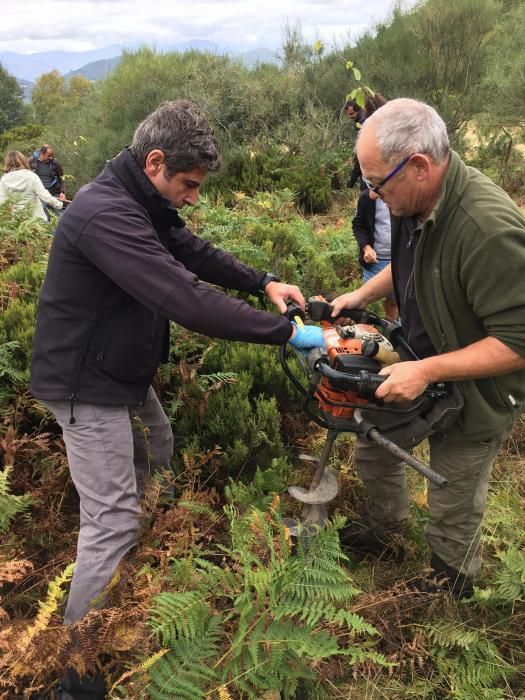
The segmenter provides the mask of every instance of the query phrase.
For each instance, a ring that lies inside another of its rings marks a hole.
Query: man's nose
[[[372,190],[369,190],[369,193],[370,199],[375,200],[381,198],[381,194],[376,192]]]
[[[195,191],[187,194],[184,199],[185,203],[190,206],[194,206],[198,200],[199,196],[199,191]]]

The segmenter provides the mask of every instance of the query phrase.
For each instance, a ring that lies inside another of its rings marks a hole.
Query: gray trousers
[[[75,424],[70,424],[71,403],[64,401],[43,402],[53,414],[62,429],[71,476],[80,499],[80,525],[77,548],[76,566],[70,589],[64,620],[66,625],[81,618],[95,605],[99,605],[105,588],[122,558],[138,541],[141,511],[140,500],[146,475],[162,466],[168,469],[173,451],[173,438],[170,424],[152,388],[150,388],[145,403],[140,406],[112,406],[78,403],[74,405]]]
[[[481,565],[480,546],[481,524],[485,509],[491,470],[504,436],[487,442],[448,442],[446,438],[431,435],[429,439],[430,451],[430,466],[449,481],[443,490],[428,482],[428,502],[430,517],[425,533],[430,548],[444,562],[463,574],[472,577],[478,573]],[[355,448],[356,466],[367,490],[366,516],[370,523],[388,532],[399,530],[407,519],[409,498],[406,479],[405,466],[389,453],[377,446],[358,441]]]

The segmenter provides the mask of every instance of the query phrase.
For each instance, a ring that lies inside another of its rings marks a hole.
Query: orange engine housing
[[[334,327],[326,323],[323,330],[324,339],[326,343],[329,365],[333,368],[337,356],[341,354],[362,355],[363,337],[375,337],[378,333],[375,327],[364,324],[357,324],[353,327],[357,337],[349,338],[342,338]],[[366,405],[369,401],[360,397],[355,393],[334,388],[326,377],[322,377],[316,390],[320,410],[339,418],[352,418],[355,408],[338,405],[333,405],[327,401],[333,402],[334,404],[351,403],[362,405]]]

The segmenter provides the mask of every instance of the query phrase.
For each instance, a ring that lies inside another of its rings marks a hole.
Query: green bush
[[[236,381],[223,386],[217,391],[206,391],[196,382],[183,388],[184,406],[174,422],[175,437],[183,452],[190,456],[216,449],[220,450],[220,469],[214,478],[222,482],[230,476],[236,478],[243,474],[243,479],[252,476],[257,466],[267,467],[273,459],[285,455],[280,432],[280,418],[275,399],[252,395],[253,381],[249,372],[242,371],[238,375]]]
[[[222,172],[209,183],[204,191],[223,197],[230,204],[235,201],[235,190],[253,196],[258,192],[282,190],[286,188],[294,191],[297,204],[302,211],[309,213],[326,212],[332,203],[332,171],[326,163],[322,163],[319,157],[314,160],[302,154],[292,154],[286,146],[262,146],[257,144],[253,146],[248,145],[235,148],[228,154]]]
[[[32,348],[32,343],[34,332],[36,312],[36,301],[26,302],[16,298],[2,313],[0,319],[0,345],[11,341],[15,341],[19,344],[14,351],[12,359],[13,368],[23,373],[25,381],[28,381],[30,368]]]
[[[522,130],[502,127],[495,129],[491,127],[480,127],[476,134],[477,143],[467,152],[466,161],[469,165],[476,167],[483,172],[511,195],[522,195],[525,191],[525,158],[521,149],[519,136]]]
[[[267,398],[274,397],[281,404],[288,404],[297,398],[295,393],[285,378],[278,356],[279,352],[278,348],[269,346],[221,341],[214,345],[204,359],[203,370],[210,373],[221,371],[233,372],[237,374],[244,372],[250,373],[252,382],[251,393],[256,396],[261,394]]]
[[[35,149],[41,145],[41,140],[44,127],[40,125],[32,124],[14,127],[0,134],[0,154],[5,154],[10,150],[18,150],[28,157],[30,157]]]
[[[16,285],[20,292],[17,296],[32,301],[39,293],[43,280],[45,272],[44,266],[40,263],[36,263],[28,264],[24,262],[20,262],[14,264],[0,273],[0,289],[2,285]]]
[[[300,286],[305,295],[324,293],[338,293],[347,290],[349,281],[355,278],[358,273],[356,242],[351,232],[349,219],[340,227],[325,227],[317,231],[314,223],[299,216],[293,206],[293,197],[289,189],[266,194],[261,193],[251,197],[241,193],[237,193],[235,210],[229,209],[224,206],[211,206],[209,200],[203,199],[194,211],[188,213],[193,230],[217,245],[233,253],[243,261],[261,270],[271,270],[279,274],[283,280]]]

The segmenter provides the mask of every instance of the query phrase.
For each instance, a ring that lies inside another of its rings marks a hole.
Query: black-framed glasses
[[[376,185],[374,185],[370,182],[361,174],[361,178],[370,191],[378,195],[380,190],[386,183],[389,180],[395,175],[407,164],[414,154],[414,152],[401,161],[392,171],[388,174]]]

